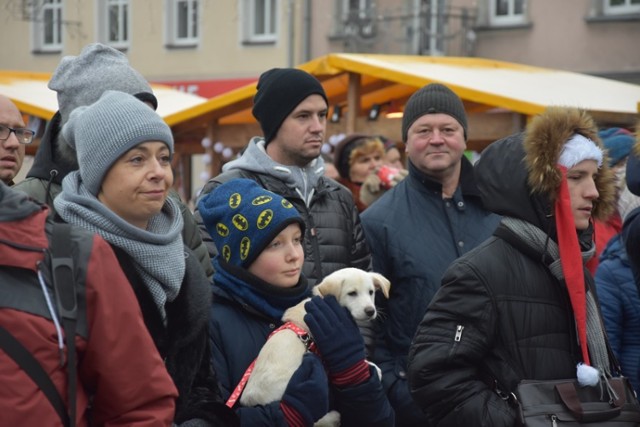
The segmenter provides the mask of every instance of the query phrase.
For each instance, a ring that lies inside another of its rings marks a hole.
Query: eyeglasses
[[[12,132],[16,135],[19,143],[24,144],[30,144],[33,140],[35,133],[34,131],[24,128],[18,129],[14,129],[4,125],[0,125],[0,140],[7,140]]]

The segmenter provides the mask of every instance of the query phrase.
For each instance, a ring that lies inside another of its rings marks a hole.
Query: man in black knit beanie
[[[318,79],[305,71],[293,68],[274,68],[263,73],[259,79],[252,112],[259,123],[264,136],[252,138],[241,157],[224,165],[222,173],[208,182],[203,189],[201,198],[223,183],[236,178],[251,178],[266,189],[284,197],[294,205],[304,219],[306,226],[304,241],[305,261],[302,272],[313,285],[334,271],[346,267],[352,267],[370,270],[370,256],[357,210],[351,193],[333,180],[324,176],[324,161],[321,156],[321,148],[324,142],[327,118],[328,100],[323,87]],[[196,210],[195,215],[212,258],[218,253],[212,240],[203,224],[200,212]]]

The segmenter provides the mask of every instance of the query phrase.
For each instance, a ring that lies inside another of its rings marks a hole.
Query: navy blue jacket
[[[222,398],[227,400],[250,364],[255,359],[270,333],[282,324],[281,320],[269,318],[253,309],[248,305],[214,284],[213,289],[214,295],[210,319],[210,334],[213,345],[213,355],[214,367],[220,382]],[[341,388],[331,387],[332,399],[333,403],[332,408],[341,413],[341,426],[394,426],[394,415],[377,375],[372,368],[370,378],[367,382],[351,387]],[[236,410],[240,417],[242,426],[288,426],[279,407],[279,401],[265,406],[240,408]]]
[[[366,238],[372,254],[373,270],[386,276],[391,282],[390,299],[377,301],[385,320],[372,359],[383,370],[383,383],[396,413],[398,426],[424,424],[424,418],[411,399],[406,379],[406,361],[412,339],[429,303],[441,285],[441,279],[446,268],[456,259],[489,238],[499,222],[500,217],[489,212],[483,208],[474,180],[472,164],[463,156],[459,186],[451,199],[443,200],[441,184],[429,178],[409,162],[409,176],[364,211],[361,216]]]
[[[635,390],[640,391],[640,297],[623,243],[623,238],[620,234],[611,239],[600,258],[600,263],[595,278],[596,287],[607,334],[613,351],[621,366],[623,375],[629,378]]]

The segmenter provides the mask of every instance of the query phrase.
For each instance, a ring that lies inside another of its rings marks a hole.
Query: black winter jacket
[[[212,426],[229,426],[238,425],[238,421],[233,412],[223,404],[220,392],[218,382],[211,363],[211,349],[208,330],[208,319],[211,297],[210,283],[205,276],[197,259],[185,245],[186,269],[180,292],[175,300],[166,304],[167,325],[165,326],[151,294],[136,271],[129,255],[121,249],[112,245],[121,266],[131,284],[139,303],[145,323],[156,346],[179,392],[176,408],[175,422],[179,424],[189,420],[200,419],[208,421]]]

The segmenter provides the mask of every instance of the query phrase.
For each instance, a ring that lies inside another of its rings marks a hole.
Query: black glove
[[[280,404],[281,409],[286,419],[290,426],[309,426],[326,414],[329,410],[329,393],[328,380],[321,361],[317,356],[311,353],[306,353],[303,357],[300,367],[295,371],[288,384]]]
[[[364,363],[365,356],[364,341],[354,320],[346,308],[340,306],[333,294],[323,298],[316,296],[305,304],[306,313],[304,320],[308,326],[315,343],[322,358],[325,362],[330,374],[340,374],[360,363]]]

